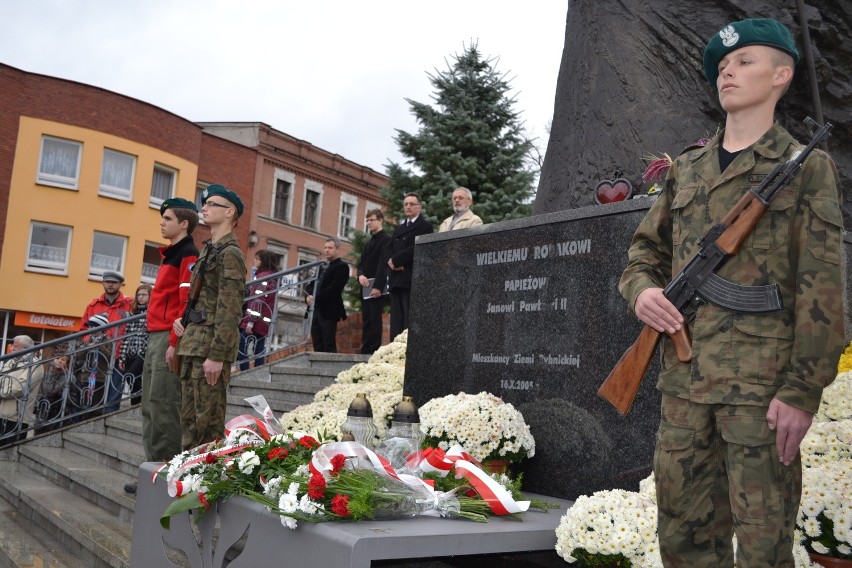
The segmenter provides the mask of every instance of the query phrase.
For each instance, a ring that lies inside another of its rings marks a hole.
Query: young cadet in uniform
[[[665,566],[733,567],[732,535],[737,534],[737,567],[793,566],[792,545],[801,488],[799,446],[819,405],[823,388],[832,382],[843,343],[840,199],[836,167],[824,152],[812,151],[796,178],[777,196],[742,248],[719,269],[718,275],[740,285],[779,284],[784,308],[769,314],[737,313],[707,303],[697,308],[687,321],[662,294],[663,285],[695,254],[702,236],[728,213],[749,188],[756,186],[777,164],[786,163],[802,146],[773,119],[776,103],[789,86],[798,52],[789,31],[775,20],[753,19],[729,24],[711,38],[704,51],[704,71],[727,114],[725,128],[705,147],[686,151],[673,162],[661,194],[636,231],[619,288],[639,319],[660,332],[671,333],[687,324],[692,337],[693,360],[680,364],[667,337],[662,344],[662,367],[657,387],[662,393],[662,415],[654,461],[658,505],[660,548]]]
[[[179,319],[174,324],[176,333],[181,337],[177,352],[181,357],[181,426],[184,450],[224,437],[226,393],[231,367],[237,356],[247,267],[232,230],[243,211],[243,203],[236,193],[219,184],[210,185],[203,193],[202,217],[211,230],[211,236],[194,267],[191,284],[197,287],[196,280],[200,280],[200,293],[189,315],[189,321],[184,329]]]
[[[142,371],[142,435],[146,461],[167,461],[182,451],[180,421],[180,378],[171,369],[178,338],[172,328],[174,321],[182,316],[189,297],[189,284],[192,268],[197,260],[198,252],[191,235],[198,224],[198,214],[195,204],[183,198],[171,198],[163,202],[160,208],[161,219],[160,228],[162,237],[169,241],[170,245],[159,249],[162,261],[149,301],[147,313],[148,344]],[[125,490],[130,493],[136,493],[136,482],[125,484]]]

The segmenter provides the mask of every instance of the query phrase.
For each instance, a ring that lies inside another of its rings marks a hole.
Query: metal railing
[[[141,365],[127,364],[141,352],[134,350],[137,345],[147,346],[147,332],[126,332],[132,323],[145,318],[145,314],[137,314],[106,325],[72,334],[0,357],[0,447],[25,439],[30,431],[40,434],[118,410],[122,404],[137,404],[141,399]],[[305,296],[315,294],[320,269],[328,263],[318,261],[248,282],[243,322],[250,321],[263,331],[262,321],[268,330],[265,334],[241,332],[240,349],[236,365],[262,364],[270,355],[305,344],[309,338],[313,311],[305,302]],[[120,364],[121,346],[125,341],[128,347]]]

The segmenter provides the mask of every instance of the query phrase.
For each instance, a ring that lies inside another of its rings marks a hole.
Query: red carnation
[[[336,515],[343,517],[347,517],[350,515],[350,511],[348,509],[349,496],[337,494],[332,500],[331,503],[332,512]]]
[[[269,451],[267,455],[268,459],[272,460],[277,459],[282,459],[286,458],[288,454],[288,450],[284,448],[276,447]]]
[[[213,453],[209,453],[205,456],[204,460],[206,464],[212,464],[216,462],[217,458]]]
[[[302,437],[298,440],[299,444],[309,449],[315,448],[319,446],[318,441],[312,437],[307,435]]]
[[[331,458],[330,462],[333,468],[332,472],[336,474],[341,470],[344,465],[346,461],[346,457],[342,454],[337,454]]]
[[[308,495],[313,499],[319,499],[324,497],[324,491],[326,487],[326,482],[321,473],[316,472],[312,474],[308,484]]]

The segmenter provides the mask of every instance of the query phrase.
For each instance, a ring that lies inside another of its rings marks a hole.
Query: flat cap
[[[728,53],[749,45],[763,45],[780,50],[791,55],[797,64],[800,58],[792,36],[788,29],[781,23],[773,19],[748,19],[742,21],[734,22],[727,25],[711,38],[705,48],[703,62],[705,75],[711,86],[715,89],[718,76],[718,64]]]
[[[244,208],[243,203],[238,195],[233,191],[220,184],[212,184],[203,190],[202,195],[202,204],[205,203],[210,196],[218,195],[230,201],[236,208],[238,215],[242,216]]]
[[[109,281],[123,283],[125,280],[123,276],[120,273],[112,271],[105,271],[102,276],[102,281]]]
[[[160,207],[160,215],[162,216],[167,209],[185,208],[193,211],[198,212],[196,205],[192,202],[186,199],[182,198],[171,198],[164,201],[163,202]]]

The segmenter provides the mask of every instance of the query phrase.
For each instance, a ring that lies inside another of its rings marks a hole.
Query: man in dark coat
[[[408,192],[403,199],[403,208],[406,218],[396,229],[385,247],[386,264],[374,285],[383,288],[385,276],[389,285],[391,311],[390,336],[392,340],[400,333],[409,327],[409,312],[415,240],[418,235],[428,234],[434,231],[432,224],[420,215],[422,206],[420,195]]]
[[[368,228],[372,236],[364,248],[357,269],[359,282],[365,291],[361,303],[363,324],[361,354],[372,354],[380,347],[382,339],[382,314],[387,300],[382,294],[384,290],[379,288],[375,284],[385,246],[390,239],[389,235],[383,230],[383,223],[384,217],[380,208],[367,211],[366,218]],[[370,290],[370,297],[364,297],[366,290]]]
[[[306,302],[314,307],[314,311],[311,330],[314,351],[336,353],[336,331],[338,322],[347,318],[342,298],[342,293],[349,279],[349,267],[339,256],[340,242],[336,239],[327,239],[324,245],[324,255],[329,263],[321,273],[316,290],[316,296],[307,295]]]

